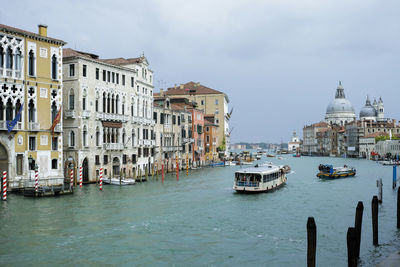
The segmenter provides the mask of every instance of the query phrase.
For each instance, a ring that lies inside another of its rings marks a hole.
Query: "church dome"
[[[331,124],[346,125],[345,124],[355,120],[356,118],[355,112],[353,106],[350,101],[345,98],[344,89],[340,81],[336,91],[335,99],[330,102],[326,110],[325,121]]]
[[[376,117],[377,115],[377,110],[372,106],[368,97],[367,98],[366,103],[364,107],[361,109],[360,114],[360,119],[363,118],[372,117]]]
[[[335,99],[330,102],[327,108],[326,113],[326,114],[343,113],[355,113],[354,109],[352,105],[349,100],[342,98],[344,99]]]

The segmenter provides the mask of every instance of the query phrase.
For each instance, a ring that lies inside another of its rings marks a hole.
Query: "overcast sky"
[[[385,117],[400,119],[400,59],[399,55],[400,41],[400,2],[395,0],[329,1],[288,1],[284,0],[264,1],[240,0],[231,1],[203,0],[191,1],[187,0],[107,1],[98,0],[94,1],[11,1],[1,0],[0,23],[36,32],[38,23],[48,24],[48,35],[68,42],[66,47],[98,54],[101,58],[124,57],[135,57],[144,52],[154,72],[155,92],[161,87],[193,81],[224,92],[230,97],[230,107],[234,107],[230,126],[232,130],[231,142],[248,141],[287,142],[294,130],[301,134],[304,125],[323,120],[327,105],[334,97],[338,81],[342,81],[346,96],[353,103],[357,116],[368,94],[372,99],[382,97],[385,105]]]

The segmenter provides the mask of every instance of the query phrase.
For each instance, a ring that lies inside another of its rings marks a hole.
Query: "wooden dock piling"
[[[357,240],[356,247],[356,258],[359,258],[360,252],[361,235],[362,227],[362,220],[364,207],[362,201],[359,201],[357,205],[355,217],[355,227],[354,227],[356,231],[356,242]]]
[[[382,203],[383,199],[383,189],[382,191],[383,184],[382,179],[381,177],[378,181],[377,179],[378,195],[378,202],[381,203]]]
[[[397,228],[400,228],[400,187],[398,188],[397,197]]]
[[[307,266],[310,267],[315,267],[316,263],[316,226],[315,221],[313,217],[309,217],[307,223]]]
[[[347,233],[347,243],[348,261],[348,265],[349,267],[353,267],[357,266],[357,251],[356,253],[357,247],[357,236],[356,229],[353,227],[349,227]]]
[[[377,246],[378,244],[378,200],[377,196],[373,196],[372,202],[371,205],[372,215],[373,241],[373,245]]]

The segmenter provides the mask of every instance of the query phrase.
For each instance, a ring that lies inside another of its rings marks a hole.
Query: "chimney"
[[[177,87],[177,85],[175,83],[174,86],[175,90]]]
[[[162,89],[160,89],[160,97],[163,97],[164,95],[164,90]]]
[[[47,25],[41,24],[39,24],[38,27],[39,35],[45,37],[47,37]]]
[[[198,82],[197,81],[196,86],[200,86],[200,82]]]
[[[180,86],[180,89],[184,89],[184,85],[182,83]]]

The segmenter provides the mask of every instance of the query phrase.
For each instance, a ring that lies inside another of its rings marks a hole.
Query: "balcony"
[[[83,110],[82,113],[82,118],[89,118],[90,116],[90,111],[88,110]]]
[[[75,110],[66,110],[65,113],[65,117],[68,118],[75,118]]]
[[[0,121],[0,130],[7,130],[8,132],[7,123],[6,121],[5,121]],[[15,126],[12,131],[21,130],[22,128],[22,124],[21,122],[17,122],[17,124]]]
[[[114,121],[123,122],[127,121],[127,115],[117,114],[108,113],[100,112],[96,112],[96,119],[110,121]]]
[[[162,146],[162,151],[165,152],[169,152],[182,151],[182,147],[180,146]]]
[[[131,122],[134,123],[140,123],[141,121],[141,119],[139,117],[135,116],[131,116]]]
[[[59,123],[55,126],[54,131],[55,132],[62,132],[62,125]]]
[[[6,76],[11,77],[12,77],[13,70],[11,69],[6,69]]]
[[[145,146],[154,146],[155,144],[155,140],[143,140]]]
[[[122,150],[124,149],[124,145],[121,143],[105,143],[107,144],[103,144],[103,149],[106,150],[110,151],[111,150]]]
[[[28,130],[31,131],[36,131],[40,130],[40,123],[38,122],[29,122],[28,125]]]
[[[194,138],[183,138],[183,143],[194,143]]]

